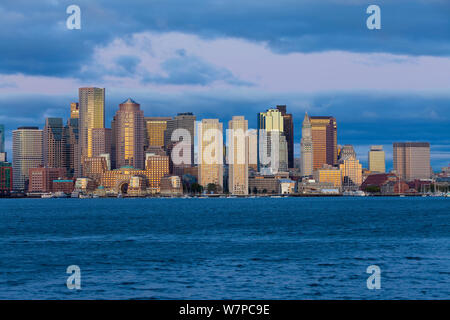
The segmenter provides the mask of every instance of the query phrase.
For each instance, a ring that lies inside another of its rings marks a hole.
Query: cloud
[[[450,56],[450,2],[438,0],[400,0],[396,1],[384,0],[377,1],[382,10],[382,30],[369,31],[364,23],[367,17],[365,10],[370,3],[366,1],[306,0],[284,0],[276,1],[246,0],[211,1],[197,0],[172,0],[138,1],[101,0],[97,1],[78,0],[82,15],[82,30],[67,30],[65,24],[67,17],[65,10],[72,0],[31,2],[25,0],[3,1],[0,5],[0,42],[6,44],[0,52],[0,73],[66,77],[74,77],[92,57],[96,46],[106,45],[116,38],[125,38],[134,33],[149,32],[178,32],[196,35],[205,39],[230,38],[243,39],[250,42],[265,43],[271,51],[285,54],[333,51],[343,51],[361,53],[388,53],[400,55],[415,55]]]

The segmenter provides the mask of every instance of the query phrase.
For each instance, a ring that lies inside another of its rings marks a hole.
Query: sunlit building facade
[[[145,142],[146,149],[149,147],[164,147],[164,133],[167,128],[167,122],[173,118],[167,117],[144,117],[146,133],[146,144]]]
[[[227,156],[229,169],[228,174],[228,184],[229,192],[235,195],[248,195],[248,161],[249,163],[248,155],[249,143],[247,134],[248,126],[248,121],[242,116],[233,116],[228,124],[227,139],[228,143]]]
[[[343,186],[360,186],[362,183],[362,166],[359,161],[353,155],[349,155],[349,156],[341,160],[339,166],[342,172]]]
[[[114,123],[116,158],[115,157],[116,167],[131,166],[137,169],[144,169],[144,116],[139,104],[129,98],[129,99],[119,105],[119,109],[115,116],[115,125]]]
[[[313,149],[312,132],[310,118],[306,112],[302,125],[301,151],[301,172],[302,176],[309,176],[313,175]]]
[[[13,182],[14,190],[21,191],[26,190],[29,178],[29,169],[43,166],[43,131],[38,129],[37,127],[20,127],[16,130],[13,130]]]
[[[199,156],[199,168],[198,172],[199,178],[199,184],[205,188],[210,184],[214,184],[223,190],[223,124],[217,119],[203,119],[198,125],[198,134],[199,140],[198,144]]]
[[[430,154],[430,144],[426,142],[405,142],[401,143],[393,143],[393,161],[394,169],[401,179],[409,181],[416,179],[427,179],[431,177]]]
[[[93,129],[105,127],[105,88],[98,88],[90,87],[88,88],[79,88],[79,151],[80,155],[79,157],[81,164],[85,158],[94,156],[93,135]]]
[[[385,151],[383,150],[383,146],[379,145],[380,146],[371,146],[371,148],[368,154],[369,168],[370,172],[384,173],[386,172],[385,161]]]
[[[336,165],[338,152],[337,147],[337,124],[335,118],[327,116],[312,116],[310,117],[313,148],[313,170],[320,169],[325,164],[332,165]]]
[[[323,167],[314,171],[314,178],[317,182],[324,183],[329,183],[333,185],[335,187],[341,187],[342,185],[342,173],[341,169],[336,167],[325,164]]]

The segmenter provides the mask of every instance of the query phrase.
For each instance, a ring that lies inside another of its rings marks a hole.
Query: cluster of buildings
[[[7,195],[12,191],[33,194],[53,192],[70,193],[74,191],[104,195],[124,194],[142,196],[158,194],[167,195],[179,195],[183,193],[229,193],[235,195],[313,193],[339,193],[346,190],[387,188],[391,184],[395,185],[388,190],[404,190],[396,184],[432,178],[429,143],[394,143],[394,172],[386,173],[384,146],[372,146],[368,154],[369,168],[363,169],[351,145],[338,146],[336,119],[330,116],[311,116],[305,114],[301,131],[301,156],[299,164],[294,157],[294,122],[292,114],[287,113],[286,106],[279,106],[257,114],[257,129],[248,129],[248,121],[242,116],[235,116],[229,121],[225,133],[223,123],[218,119],[203,119],[198,122],[194,113],[180,113],[173,117],[146,117],[136,101],[128,99],[119,105],[108,129],[105,125],[105,88],[79,88],[79,101],[70,104],[70,118],[65,122],[60,118],[47,118],[43,129],[36,127],[20,127],[12,132],[13,163],[8,163],[4,149],[4,127],[0,124],[0,195]]]

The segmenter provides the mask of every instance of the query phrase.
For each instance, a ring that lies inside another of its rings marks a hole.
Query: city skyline
[[[270,107],[286,104],[294,119],[294,141],[298,158],[300,121],[306,111],[312,116],[331,115],[339,121],[338,140],[353,145],[363,164],[367,167],[367,151],[371,145],[385,145],[388,168],[392,168],[392,141],[428,141],[432,146],[431,160],[433,168],[446,166],[450,157],[450,137],[448,133],[450,106],[449,55],[450,23],[447,17],[448,5],[445,1],[433,1],[432,6],[422,1],[381,1],[383,27],[375,32],[366,28],[366,5],[359,1],[324,0],[319,3],[312,1],[248,1],[239,4],[234,0],[214,5],[173,0],[169,10],[161,4],[146,4],[131,0],[127,6],[115,1],[92,1],[80,0],[78,4],[82,12],[82,26],[80,30],[66,30],[66,4],[62,1],[38,3],[11,2],[0,5],[7,19],[2,21],[4,32],[0,37],[12,49],[0,53],[0,123],[7,125],[6,150],[11,154],[11,131],[22,125],[42,127],[46,117],[67,117],[66,102],[79,100],[74,88],[93,86],[108,88],[105,119],[111,119],[117,105],[130,96],[139,102],[146,116],[173,116],[180,112],[191,111],[200,118],[218,118],[226,124],[234,115],[244,115],[252,128],[256,128],[255,114]],[[122,24],[111,24],[119,16]],[[181,17],[179,12],[188,12],[192,14]],[[235,13],[235,4],[242,9]],[[225,23],[232,16],[233,24]]]
[[[172,122],[177,121],[177,119],[192,115],[197,124],[203,120],[201,119],[207,119],[186,111],[170,116],[149,116],[143,112],[143,117],[144,143],[143,141],[144,149],[143,155],[147,147],[146,142],[148,138],[147,136],[148,132],[147,121],[156,120],[162,120]],[[46,129],[46,121],[59,121],[59,119],[69,121],[74,118],[78,117],[78,107],[79,103],[71,102],[67,104],[69,107],[68,109],[66,105],[66,115],[61,118],[49,117],[44,119],[44,124],[36,127],[42,130],[45,135]],[[366,145],[356,145],[348,144],[355,148],[356,157],[365,168],[369,169],[369,154],[373,144],[368,142]],[[398,140],[382,145],[385,156],[385,171],[390,171],[395,169],[394,156],[394,149],[393,144],[401,140]],[[293,124],[295,135],[300,141],[302,137],[302,126],[304,118],[301,121],[297,115],[288,114]],[[430,160],[432,172],[437,172],[443,167],[447,166],[450,160],[450,156],[439,162],[435,161],[439,166],[433,165],[433,144],[426,142],[431,145]],[[103,105],[103,109],[102,121],[109,123],[113,126],[115,117],[114,113],[108,112],[106,106]],[[301,143],[296,141],[294,144],[294,159],[301,159]],[[339,122],[335,117],[325,116],[313,116],[309,115],[309,118],[315,119],[322,121],[326,119],[330,119],[335,122]],[[26,125],[22,125],[9,131],[8,128],[7,124],[0,124],[4,126],[4,134],[7,138],[9,132],[11,136],[13,131],[21,127],[27,127]],[[108,132],[98,132],[100,130],[107,130],[111,131],[113,129],[103,126],[103,128],[93,129],[94,135],[97,130],[97,135],[101,133],[105,136]],[[79,89],[96,89],[101,90],[104,96],[103,100],[106,101],[105,88],[88,87],[81,88]],[[348,143],[344,143],[339,138],[339,134],[340,130],[337,130],[337,146],[344,146]],[[280,112],[279,109],[280,105],[277,105],[270,107],[265,111],[273,110],[270,112]],[[12,160],[12,145],[9,148],[5,147],[5,152],[10,155],[9,159]],[[405,140],[405,142],[424,142],[423,138],[416,140]],[[122,101],[119,105],[118,110],[116,107],[115,112],[120,111],[120,105],[126,102]],[[245,116],[243,117],[251,124],[251,116],[250,119]],[[110,120],[106,115],[110,113],[113,114]],[[219,122],[226,123],[222,118],[219,118]],[[115,152],[111,150],[114,154],[111,158],[115,159]],[[91,139],[93,144],[95,144],[95,139]],[[231,121],[235,114],[227,121]],[[43,148],[45,148],[45,138],[44,140]],[[254,129],[249,125],[249,130]],[[280,107],[286,108],[286,104]],[[263,110],[257,114],[264,113]],[[102,139],[101,143],[106,143]],[[197,150],[194,150],[195,154],[197,154]],[[301,168],[301,162],[298,167]],[[75,104],[77,108],[75,112]],[[31,128],[35,126],[27,126]],[[193,129],[189,129],[190,133]],[[196,143],[195,138],[193,143]],[[130,100],[131,98],[126,99]],[[99,154],[94,155],[98,156]]]

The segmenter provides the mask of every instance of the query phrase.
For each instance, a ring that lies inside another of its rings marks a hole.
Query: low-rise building
[[[45,193],[52,192],[53,181],[64,177],[66,172],[64,168],[49,168],[41,167],[39,168],[33,168],[29,169],[29,180],[28,191],[31,193]]]
[[[292,180],[288,179],[280,179],[279,182],[280,188],[279,193],[282,194],[287,194],[287,195],[295,193],[296,189],[296,182]]]
[[[13,176],[13,171],[11,163],[2,161],[0,161],[0,196],[7,196],[11,193],[13,185],[13,180],[12,182]]]
[[[72,193],[74,189],[74,181],[69,179],[56,179],[58,180],[53,180],[52,185],[52,192],[62,192],[68,194]]]
[[[183,188],[181,178],[178,176],[166,176],[161,179],[161,195],[172,196],[179,196],[183,194]]]

